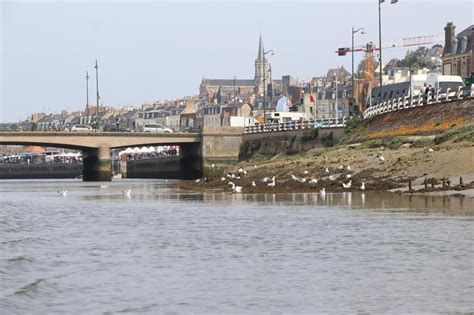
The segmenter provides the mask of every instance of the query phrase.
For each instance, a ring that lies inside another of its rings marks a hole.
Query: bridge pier
[[[195,179],[203,177],[203,163],[201,143],[189,143],[187,144],[183,144],[180,146],[179,161],[179,165],[180,175],[181,179]]]
[[[111,181],[112,177],[112,171],[110,149],[111,148],[103,146],[98,148],[88,149],[83,150],[83,181]]]

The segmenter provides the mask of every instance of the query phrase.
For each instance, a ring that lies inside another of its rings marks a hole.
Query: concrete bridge
[[[203,164],[205,160],[238,159],[239,146],[242,140],[243,128],[220,128],[206,130],[202,133],[176,133],[170,134],[136,133],[100,132],[81,133],[61,132],[10,132],[0,133],[0,145],[33,145],[74,149],[83,151],[83,181],[110,181],[112,176],[110,149],[140,146],[175,145],[180,145],[180,170],[186,174],[188,178],[198,178],[202,176],[203,170]]]

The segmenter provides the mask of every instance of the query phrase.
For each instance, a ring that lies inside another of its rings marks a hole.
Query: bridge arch
[[[202,134],[161,134],[127,133],[110,133],[106,132],[98,133],[76,133],[54,132],[12,132],[12,133],[0,133],[0,145],[32,145],[54,147],[81,150],[83,154],[83,181],[110,181],[112,176],[110,149],[116,149],[140,146],[178,145],[181,147],[179,160],[180,164],[180,171],[190,175],[191,178],[202,177],[203,162],[201,145],[202,141]]]

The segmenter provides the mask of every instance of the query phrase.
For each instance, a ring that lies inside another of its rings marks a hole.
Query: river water
[[[86,183],[76,180],[39,180],[35,181],[0,181],[0,314],[46,313],[93,314],[124,312],[173,313],[248,313],[274,312],[295,313],[343,313],[474,312],[474,199],[455,197],[400,196],[393,194],[367,193],[363,195],[354,193],[327,194],[324,199],[319,194],[251,195],[223,193],[218,191],[197,193],[170,188],[164,180],[123,180],[106,183],[107,187],[100,187],[101,183]],[[67,197],[62,197],[56,192],[67,188]],[[127,189],[131,189],[130,197],[123,194]]]

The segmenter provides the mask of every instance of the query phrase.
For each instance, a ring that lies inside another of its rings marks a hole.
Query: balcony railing
[[[308,129],[313,128],[336,128],[345,127],[348,117],[344,116],[340,118],[332,118],[320,120],[306,121],[294,121],[282,123],[278,123],[256,124],[255,126],[251,126],[245,127],[245,134],[255,133],[276,132],[294,130]]]
[[[446,92],[438,91],[438,93],[431,93],[425,94],[421,93],[417,95],[395,98],[367,108],[364,112],[364,119],[365,119],[386,113],[404,109],[417,107],[440,103],[455,100],[459,100],[471,97],[470,90],[466,87],[460,87],[456,90],[452,90],[448,88]]]

